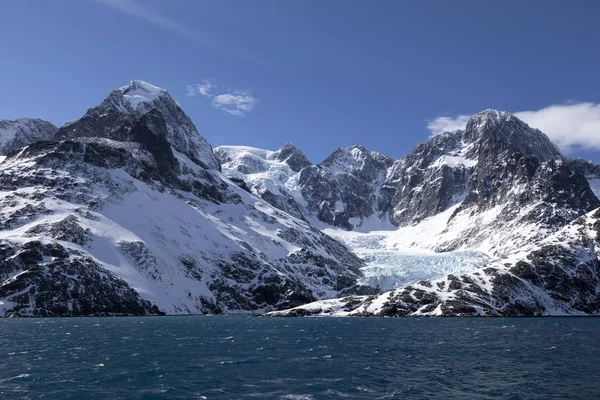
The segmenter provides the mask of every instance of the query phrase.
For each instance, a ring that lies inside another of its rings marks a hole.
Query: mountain
[[[443,229],[431,245],[437,252],[461,249],[477,249],[499,257],[505,256],[524,245],[543,238],[584,213],[600,206],[584,175],[573,169],[546,135],[532,128],[509,113],[486,110],[473,116],[468,122],[465,130],[434,137],[429,143],[418,146],[415,152],[396,163],[386,185],[396,185],[397,191],[394,198],[392,220],[399,225],[414,223],[457,205]]]
[[[274,207],[243,189],[220,173],[210,146],[193,130],[165,90],[134,80],[130,86],[114,91],[97,107],[91,109],[79,120],[60,128],[57,141],[40,141],[9,155],[0,165],[0,315],[7,316],[145,315],[150,314],[249,313],[292,307],[319,299],[351,293],[373,293],[372,289],[356,285],[364,263],[342,245],[306,223]]]
[[[224,173],[249,186],[249,190],[260,195],[272,205],[301,217],[343,243],[366,262],[360,282],[389,290],[422,280],[441,278],[449,274],[462,274],[493,260],[505,258],[545,238],[578,217],[600,205],[590,186],[600,181],[595,165],[565,158],[544,133],[532,128],[509,113],[492,110],[485,110],[471,117],[465,129],[434,136],[428,141],[420,144],[409,154],[396,161],[358,145],[337,150],[323,162],[316,165],[307,165],[297,172],[286,167],[274,168],[273,161],[268,161],[270,167],[250,172],[250,165],[263,165],[267,151],[258,149],[248,151],[228,146],[226,158],[222,158]]]
[[[485,110],[470,118],[465,130],[445,133],[418,145],[413,152],[396,161],[360,146],[339,149],[318,165],[302,164],[298,170],[275,168],[264,165],[268,151],[255,149],[251,153],[235,147],[221,148],[218,152],[226,152],[227,156],[220,155],[225,174],[248,183],[249,188],[277,207],[309,220],[314,224],[362,232],[391,230],[431,224],[429,220],[436,219],[436,229],[427,233],[427,237],[409,236],[400,243],[403,247],[423,248],[441,252],[461,250],[478,250],[495,257],[507,256],[524,245],[541,239],[588,211],[600,206],[599,201],[589,186],[590,181],[582,167],[576,168],[541,131],[532,128],[511,114],[494,110]],[[332,232],[343,240],[344,233]]]
[[[325,300],[283,311],[269,313],[268,316],[295,316],[318,315],[353,316],[517,316],[600,315],[600,210],[596,210],[577,219],[532,247],[511,258],[493,262],[460,276],[452,275],[437,280],[420,282],[374,296],[351,296],[339,299]]]
[[[359,145],[339,149],[315,165],[290,141],[274,152],[245,146],[219,146],[213,150],[180,107],[165,90],[135,79],[128,85],[113,91],[95,108],[57,130],[43,121],[5,122],[11,147],[0,167],[0,316],[156,315],[160,314],[263,313],[286,315],[402,316],[407,315],[596,315],[600,313],[600,264],[598,253],[600,202],[594,193],[599,191],[600,167],[587,161],[565,158],[547,136],[508,113],[487,109],[470,118],[465,129],[434,136],[397,161]]]
[[[153,109],[157,110],[164,118],[167,130],[165,136],[173,148],[201,166],[210,169],[220,170],[220,165],[213,153],[212,147],[199,133],[191,120],[166,90],[138,80],[132,80],[129,85],[112,91],[98,106],[89,109],[84,116],[76,121],[68,123],[61,127],[56,134],[57,139],[63,139],[83,137],[102,137],[122,141],[131,140],[130,133],[137,120]]]
[[[309,218],[335,226],[350,230],[361,224],[363,219],[377,213],[382,214],[380,204],[386,204],[380,191],[387,169],[394,163],[391,158],[357,145],[338,149],[324,161],[314,166],[293,143],[287,143],[279,150],[273,151],[241,146],[220,146],[214,150],[221,163],[224,173],[231,178],[244,181],[252,192],[257,194],[274,206],[303,218]]]
[[[57,132],[58,128],[51,123],[37,118],[21,118],[14,120],[0,120],[0,155],[5,155],[22,147],[38,141],[52,140]]]

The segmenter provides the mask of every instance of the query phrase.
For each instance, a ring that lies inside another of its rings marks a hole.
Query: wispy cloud
[[[210,30],[201,32],[196,29],[192,29],[178,21],[166,17],[148,7],[146,3],[139,0],[94,0],[98,3],[110,7],[123,13],[142,20],[191,40],[195,41],[211,48],[220,50],[231,54],[235,54],[254,63],[265,66],[270,66],[269,62],[245,48],[228,43],[220,38],[212,35]]]
[[[584,103],[573,103],[553,105],[538,110],[528,111],[521,111],[512,113],[532,127],[542,131],[567,154],[579,149],[600,150],[600,104],[586,102]],[[442,116],[430,121],[427,125],[433,136],[441,133],[458,129],[464,129],[470,115],[458,115],[454,117]]]
[[[151,10],[141,3],[136,0],[96,0],[97,2],[116,9],[124,13],[146,21],[155,25],[191,39],[203,41],[197,34],[185,26],[175,21],[158,14]]]
[[[195,84],[187,85],[187,96],[195,96],[199,95],[204,96],[211,96],[210,91],[214,86],[210,81],[206,80],[205,80],[200,83]]]
[[[235,89],[223,90],[209,80],[204,80],[199,83],[187,85],[187,96],[201,96],[211,98],[211,105],[216,108],[228,114],[240,117],[246,117],[255,107],[260,101],[247,90]]]

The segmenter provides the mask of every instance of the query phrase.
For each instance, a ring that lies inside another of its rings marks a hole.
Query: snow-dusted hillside
[[[347,292],[371,290],[355,286],[363,263],[343,246],[316,229],[242,189],[214,169],[202,168],[212,160],[192,159],[175,148],[180,140],[169,134],[181,128],[157,107],[138,117],[134,111],[122,118],[127,128],[118,128],[120,140],[108,139],[102,120],[89,118],[91,111],[81,120],[67,125],[71,139],[54,142],[38,142],[12,154],[0,164],[0,313],[5,316],[116,315],[259,312],[293,306]],[[89,137],[95,130],[103,137]]]
[[[40,141],[53,139],[58,129],[52,123],[36,118],[22,118],[14,120],[0,120],[0,155],[5,155],[24,146]]]

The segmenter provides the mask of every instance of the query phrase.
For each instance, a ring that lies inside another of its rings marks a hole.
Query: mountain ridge
[[[598,289],[598,259],[595,246],[599,201],[592,189],[600,179],[600,166],[564,157],[547,136],[508,113],[487,109],[471,117],[465,129],[435,136],[398,160],[356,145],[338,149],[316,165],[291,141],[274,151],[244,146],[210,146],[166,90],[135,79],[130,84],[111,91],[103,101],[80,118],[55,129],[53,137],[31,135],[0,164],[0,313],[5,316],[140,315],[203,313],[258,313],[290,309],[270,315],[530,315],[598,313],[594,291]],[[425,266],[433,266],[425,280],[415,281]],[[375,296],[379,282],[395,289]],[[524,292],[531,301],[518,303]],[[571,276],[581,274],[589,284]]]

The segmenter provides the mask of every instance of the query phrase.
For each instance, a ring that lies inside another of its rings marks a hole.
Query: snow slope
[[[266,314],[272,316],[479,316],[600,315],[600,208],[574,221],[530,248],[508,258],[492,262],[459,276],[449,275],[440,279],[424,281],[372,296],[355,296],[320,301],[283,311]]]

